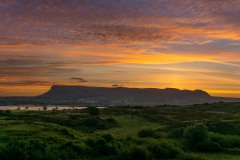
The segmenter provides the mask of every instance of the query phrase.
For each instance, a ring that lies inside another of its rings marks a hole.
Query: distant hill
[[[185,105],[196,104],[217,102],[221,101],[228,102],[235,102],[240,101],[240,99],[230,98],[214,97],[210,96],[207,92],[200,90],[181,90],[174,88],[159,89],[153,88],[129,88],[119,87],[115,88],[99,87],[77,86],[52,86],[50,90],[42,95],[35,97],[39,100],[44,100],[51,103],[64,102],[75,102],[80,104],[97,105],[158,105],[164,104],[175,105]]]

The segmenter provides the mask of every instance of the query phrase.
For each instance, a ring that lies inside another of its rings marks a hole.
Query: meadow
[[[115,160],[150,160],[154,159],[173,160],[240,160],[240,103],[228,103],[218,102],[220,103],[186,106],[174,106],[164,105],[152,107],[134,106],[111,107],[98,109],[99,108],[90,107],[79,110],[43,110],[39,111],[21,110],[0,110],[0,160],[50,160],[59,159],[66,160],[70,159],[83,160],[94,159]]]

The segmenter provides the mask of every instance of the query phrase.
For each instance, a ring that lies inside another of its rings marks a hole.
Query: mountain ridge
[[[240,101],[240,99],[219,97],[214,97],[210,95],[205,91],[197,89],[195,90],[185,90],[187,89],[182,90],[175,88],[167,88],[163,89],[153,88],[137,88],[115,87],[104,87],[82,86],[77,86],[57,85],[53,85],[49,91],[36,97],[42,99],[48,99],[53,101],[55,100],[70,101],[74,101],[80,103],[94,104],[121,105],[159,105],[163,104],[178,105],[187,105],[205,103],[211,103],[221,101],[231,102]]]
[[[210,95],[205,91],[199,89],[193,90],[188,90],[186,89],[182,90],[175,88],[167,88],[163,89],[153,88],[137,88],[115,87],[101,87],[85,86],[53,85],[50,90],[46,92],[41,95],[33,97],[0,97],[0,105],[20,105],[24,104],[43,105],[51,104],[54,105],[66,105],[89,106],[124,106],[128,105],[135,106],[133,105],[143,106],[170,105],[187,105],[208,103],[221,102],[240,102],[240,98],[235,98],[215,97]]]

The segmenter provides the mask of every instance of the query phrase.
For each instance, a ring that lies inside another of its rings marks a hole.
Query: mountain
[[[158,105],[166,104],[175,105],[185,105],[206,103],[219,102],[219,101],[232,102],[240,101],[240,99],[228,98],[214,97],[210,96],[207,92],[200,90],[181,90],[174,88],[159,89],[151,88],[129,88],[119,87],[115,88],[99,87],[77,86],[52,86],[50,90],[42,95],[35,97],[39,100],[43,100],[49,102],[47,103],[74,102],[79,104],[98,105]]]

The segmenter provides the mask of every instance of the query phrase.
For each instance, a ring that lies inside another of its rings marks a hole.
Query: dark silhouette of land
[[[181,90],[174,88],[159,89],[153,88],[132,88],[118,87],[114,88],[100,87],[76,86],[61,86],[53,85],[49,91],[41,95],[34,97],[4,97],[0,98],[0,103],[21,104],[21,103],[26,104],[71,104],[94,105],[109,105],[113,106],[126,105],[135,105],[150,106],[167,104],[170,105],[187,105],[208,103],[221,102],[219,101],[228,102],[240,102],[240,98],[234,98],[214,97],[210,95],[206,92],[201,90]]]
[[[186,105],[206,103],[210,103],[222,101],[229,102],[233,102],[240,101],[240,99],[228,98],[216,97],[210,96],[207,92],[200,90],[181,90],[174,88],[159,89],[153,88],[131,88],[119,87],[115,88],[99,87],[75,86],[52,86],[50,90],[42,95],[37,97],[41,99],[56,100],[74,101],[83,102],[91,104],[97,104],[120,105],[157,105],[161,104],[178,105]]]
[[[117,87],[113,88],[101,87],[77,86],[67,86],[53,85],[49,91],[41,95],[34,97],[0,97],[0,104],[4,105],[11,104],[56,104],[91,105],[97,106],[102,105],[116,106],[125,105],[132,105],[151,106],[167,104],[168,105],[187,105],[208,103],[221,102],[219,101],[228,102],[240,102],[240,98],[233,98],[215,97],[210,95],[206,92],[202,90],[181,90],[174,88],[159,89],[153,88],[133,88]]]

